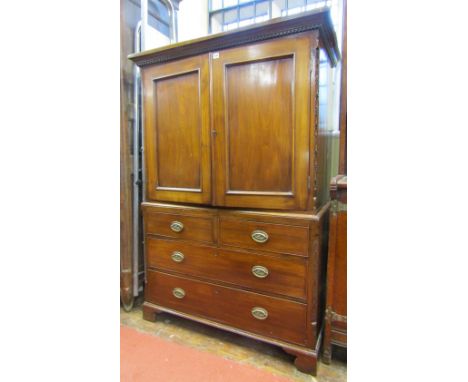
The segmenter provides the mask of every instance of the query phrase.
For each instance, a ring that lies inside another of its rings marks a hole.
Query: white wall
[[[178,17],[178,41],[180,42],[208,35],[208,0],[184,0],[180,2]]]
[[[170,43],[170,39],[165,35],[151,26],[147,25],[146,33],[145,50],[151,49],[167,45]]]

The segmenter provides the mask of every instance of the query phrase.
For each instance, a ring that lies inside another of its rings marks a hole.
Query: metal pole
[[[133,136],[133,220],[133,273],[133,295],[136,297],[139,293],[138,286],[139,282],[139,244],[140,240],[139,235],[139,210],[140,200],[139,196],[140,172],[139,160],[140,150],[139,138],[140,128],[140,70],[138,66],[134,64],[134,95],[134,113]],[[134,45],[135,52],[140,52],[141,42],[142,21],[140,20],[135,28]]]
[[[141,0],[141,49],[143,52],[146,48],[146,33],[148,22],[148,0]]]
[[[177,19],[176,15],[175,8],[171,0],[162,0],[166,5],[169,11],[169,15],[171,20],[170,37],[170,43],[174,43],[178,41],[178,34]]]

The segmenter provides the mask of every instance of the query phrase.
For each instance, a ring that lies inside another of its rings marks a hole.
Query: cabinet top
[[[226,32],[211,35],[196,39],[168,45],[163,47],[129,55],[128,58],[141,67],[165,62],[214,51],[285,36],[317,29],[319,30],[319,36],[321,43],[327,54],[331,65],[334,67],[340,58],[340,54],[338,50],[337,41],[330,14],[330,9],[327,7],[293,16],[277,18],[264,22]]]

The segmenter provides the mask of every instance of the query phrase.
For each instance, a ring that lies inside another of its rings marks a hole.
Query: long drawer
[[[239,286],[301,299],[306,299],[306,260],[298,257],[283,255],[263,255],[241,251],[233,251],[205,246],[188,244],[173,240],[169,240],[147,237],[146,246],[148,266],[160,269],[167,270],[233,284]]]
[[[145,228],[145,233],[186,240],[210,243],[215,243],[215,219],[211,215],[203,216],[190,216],[182,214],[167,213],[163,213],[147,211],[144,218]]]
[[[239,247],[243,248],[304,256],[308,256],[308,245],[309,239],[308,232],[308,228],[303,226],[295,226],[269,223],[220,217],[220,245]]]
[[[301,345],[306,345],[306,305],[300,303],[221,286],[149,270],[147,274],[148,282],[146,289],[146,301],[178,311],[195,315],[255,333]]]

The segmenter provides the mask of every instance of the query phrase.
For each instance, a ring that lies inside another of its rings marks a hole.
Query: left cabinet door
[[[211,202],[211,169],[209,103],[209,59],[207,54],[173,62],[142,68],[145,166],[146,170],[146,195],[149,200],[207,204]]]

